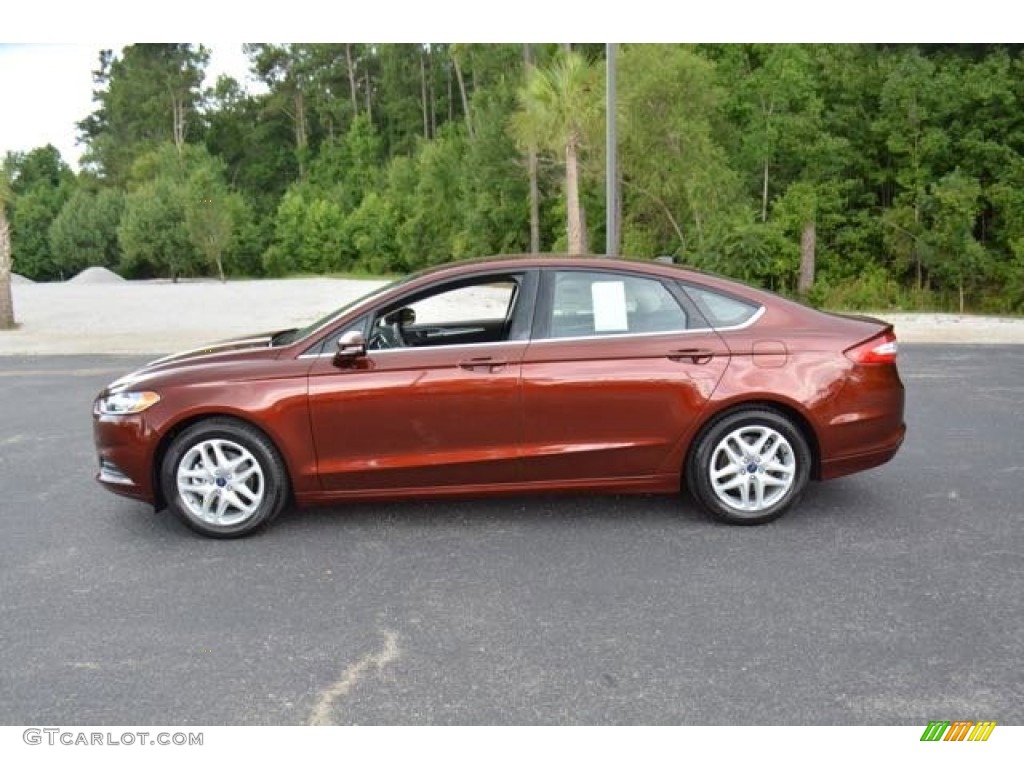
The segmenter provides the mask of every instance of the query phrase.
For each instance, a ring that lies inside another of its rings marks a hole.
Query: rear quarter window
[[[750,320],[761,309],[761,305],[713,290],[688,284],[683,284],[683,288],[713,328],[725,328],[742,325]]]

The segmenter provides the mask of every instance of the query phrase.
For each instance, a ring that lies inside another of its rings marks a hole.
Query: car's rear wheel
[[[775,411],[751,408],[732,412],[713,422],[701,432],[690,454],[685,473],[688,487],[699,504],[712,515],[729,523],[744,525],[765,523],[777,518],[797,503],[810,479],[811,455],[806,438],[790,419]]]
[[[282,460],[273,444],[259,431],[247,424],[230,419],[212,418],[188,427],[175,439],[164,457],[161,472],[162,487],[172,511],[191,529],[208,536],[226,538],[246,535],[269,523],[286,506],[288,499],[288,477]]]

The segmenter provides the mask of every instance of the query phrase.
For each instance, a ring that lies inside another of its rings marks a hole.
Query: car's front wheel
[[[713,422],[700,434],[690,455],[686,470],[687,485],[698,503],[713,516],[733,524],[748,525],[764,523],[775,519],[796,504],[806,487],[810,478],[811,455],[807,442],[800,430],[786,416],[771,410],[750,408],[732,412]]]
[[[162,487],[170,508],[188,527],[207,536],[226,538],[246,535],[269,523],[286,506],[288,499],[288,479],[286,469],[274,445],[260,432],[249,425],[232,419],[212,418],[190,426],[177,436],[164,456],[161,472]]]

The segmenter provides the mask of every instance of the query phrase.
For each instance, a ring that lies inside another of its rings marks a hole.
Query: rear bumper
[[[901,423],[889,442],[866,452],[821,461],[820,479],[825,480],[832,479],[859,472],[879,466],[891,460],[899,450],[905,438],[906,426]]]
[[[892,459],[905,439],[906,425],[904,420],[905,402],[905,390],[895,365],[855,365],[833,403],[828,425],[821,437],[821,458],[819,478],[823,480],[839,477],[879,466]]]

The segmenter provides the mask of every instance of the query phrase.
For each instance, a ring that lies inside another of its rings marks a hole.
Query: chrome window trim
[[[716,327],[716,330],[738,330],[751,326],[766,310],[766,306],[754,300],[738,297],[727,292],[696,283],[683,281],[676,281],[685,293],[690,289],[716,295],[749,306],[756,306],[757,308],[750,318],[743,322],[735,325]],[[707,322],[708,318],[698,305],[697,309]],[[696,303],[694,299],[687,294],[690,301]]]
[[[489,342],[480,342],[468,344],[453,344],[417,347],[407,347],[377,350],[368,350],[368,354],[374,354],[419,351],[431,349],[448,349],[456,347],[462,349],[483,347],[490,348],[512,345],[521,345],[525,344],[618,339],[682,335],[717,332],[730,332],[746,329],[758,321],[766,313],[766,306],[760,305],[757,311],[747,320],[741,324],[716,328],[712,327],[653,332],[610,334],[598,334],[582,336],[558,337],[524,340]],[[301,355],[296,359],[315,359],[323,357],[334,357],[335,352]]]
[[[434,350],[458,348],[463,349],[484,347],[490,348],[514,345],[528,345],[531,341],[525,340],[516,340],[489,342],[478,342],[463,344],[430,345],[417,347],[402,347],[383,349],[367,350],[367,354],[377,355],[384,353],[389,353]],[[325,357],[334,357],[334,352],[301,355],[296,359],[315,359]]]
[[[506,278],[515,284],[512,300],[504,318],[506,322],[515,314],[515,309],[521,301],[524,286],[530,272],[539,271],[537,267],[527,267],[517,266],[517,268],[490,269],[474,274],[449,277],[442,281],[437,291],[431,291],[437,284],[425,286],[409,292],[401,297],[423,293],[428,293],[421,301],[455,290],[479,284],[483,286],[490,277]],[[410,282],[414,274],[386,284],[344,309],[348,312],[356,312],[358,302],[371,298],[377,298],[384,292],[383,288],[393,285],[397,287]],[[307,351],[291,359],[316,359],[321,357],[334,356],[334,352],[311,353]],[[519,340],[515,342],[489,342],[460,345],[466,347],[482,344],[522,343],[529,340]],[[336,334],[332,333],[306,348],[308,350],[318,346]],[[330,323],[324,323],[314,331],[307,335],[306,339],[324,329]],[[362,316],[369,322],[380,309]],[[449,287],[452,283],[467,283],[454,289]],[[333,321],[341,319],[341,313],[335,313]],[[374,352],[399,350],[373,350]],[[453,344],[437,346],[457,346]]]
[[[766,312],[766,306],[762,304],[750,318],[742,323],[731,326],[725,326],[714,329],[718,331],[732,331],[745,329],[751,326],[759,320]]]
[[[403,347],[374,350],[367,350],[368,354],[395,353],[402,352],[447,349],[457,348],[461,349],[476,348],[490,348],[514,345],[520,345],[525,346],[531,343],[527,340],[518,340],[516,341],[478,342],[462,344],[431,345],[416,347]]]
[[[610,334],[594,334],[582,336],[560,337],[551,337],[532,340],[537,343],[546,343],[564,341],[572,341],[606,339],[616,339],[640,337],[661,336],[733,331],[742,330],[752,325],[763,316],[766,310],[765,305],[760,305],[757,311],[743,323],[731,326],[697,328],[666,331]]]
[[[551,337],[532,340],[536,343],[544,343],[574,341],[609,340],[615,340],[642,337],[663,336],[673,336],[685,334],[708,333],[714,330],[710,328],[701,328],[697,329],[689,329],[653,332],[647,332],[595,334],[580,336]]]

